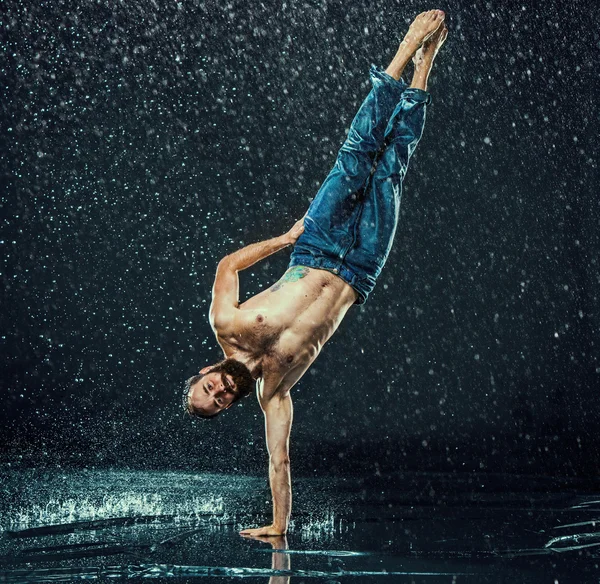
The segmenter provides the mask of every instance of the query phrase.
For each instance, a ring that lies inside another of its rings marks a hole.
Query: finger
[[[242,538],[257,541],[255,540],[260,541],[264,543],[268,543],[268,538],[264,536],[254,534],[250,534],[248,535],[242,535]]]
[[[268,539],[268,537],[260,533],[250,532],[252,533],[241,534],[242,537],[246,539],[259,540],[263,539],[264,538]]]

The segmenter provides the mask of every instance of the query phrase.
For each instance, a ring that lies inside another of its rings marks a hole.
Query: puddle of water
[[[600,558],[599,496],[554,483],[518,481],[522,492],[511,487],[509,479],[484,479],[489,485],[474,485],[473,480],[439,475],[410,475],[350,480],[329,478],[296,480],[294,517],[288,537],[261,541],[240,538],[239,529],[266,523],[270,509],[268,486],[264,478],[172,472],[117,471],[47,471],[25,470],[7,474],[0,500],[0,582],[62,582],[116,578],[139,578],[187,582],[195,580],[237,580],[275,584],[310,582],[503,582],[510,578],[522,583],[559,582],[598,582]]]

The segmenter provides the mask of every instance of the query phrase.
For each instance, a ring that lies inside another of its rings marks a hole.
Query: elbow
[[[233,255],[227,255],[221,259],[218,265],[218,271],[237,272],[238,270],[238,265]]]
[[[286,454],[276,454],[270,456],[270,466],[273,471],[277,473],[289,472],[290,464],[290,457]]]
[[[224,257],[219,261],[217,268],[218,271],[224,271],[230,269],[231,269],[231,257],[228,255]]]

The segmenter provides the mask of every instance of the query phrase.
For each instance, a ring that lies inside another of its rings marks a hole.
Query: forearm
[[[282,249],[290,244],[289,238],[285,235],[255,243],[247,246],[225,257],[222,261],[227,262],[235,271],[243,270],[251,266],[257,262]]]
[[[261,528],[243,530],[241,534],[247,536],[274,536],[283,535],[287,532],[291,513],[292,499],[289,452],[289,440],[293,417],[293,408],[289,390],[277,375],[273,376],[266,375],[263,380],[263,385],[259,389],[259,400],[265,416],[267,447],[269,454],[269,479],[273,501],[273,519],[272,524]]]
[[[273,526],[282,534],[286,534],[289,523],[292,503],[291,478],[289,459],[281,460],[276,460],[270,459],[269,472],[270,483],[273,501]]]

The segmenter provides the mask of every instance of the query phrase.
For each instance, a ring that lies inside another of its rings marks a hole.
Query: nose
[[[215,395],[223,392],[225,388],[222,382],[218,382],[213,384],[212,390],[210,390],[211,395]]]

